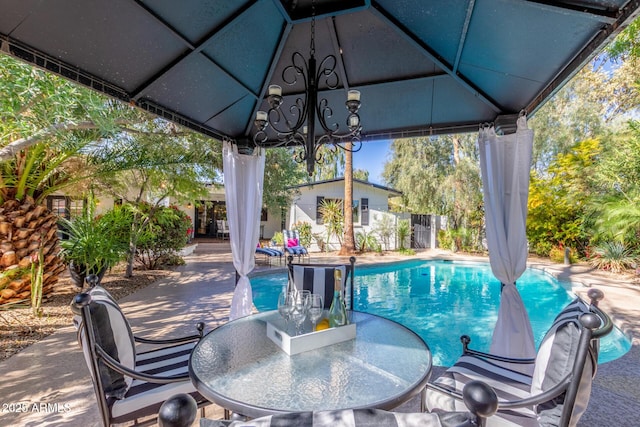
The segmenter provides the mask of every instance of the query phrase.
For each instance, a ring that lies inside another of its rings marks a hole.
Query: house
[[[446,221],[436,215],[420,215],[390,212],[389,199],[403,195],[400,191],[381,185],[361,180],[353,179],[353,221],[355,234],[373,235],[385,251],[397,249],[399,244],[396,234],[398,222],[403,219],[410,219],[411,235],[404,245],[405,247],[426,248],[437,248],[437,230],[445,227]],[[273,212],[263,208],[260,220],[260,239],[265,241],[284,229],[292,229],[296,223],[310,223],[315,238],[309,250],[314,251],[339,249],[340,244],[337,236],[332,236],[328,243],[328,247],[320,248],[327,240],[327,230],[322,217],[320,207],[323,200],[344,200],[344,178],[338,178],[297,185],[289,188],[295,195],[290,206],[280,212]],[[224,188],[219,185],[211,185],[206,200],[200,200],[194,203],[178,204],[178,208],[190,216],[192,220],[193,238],[228,238],[228,234],[221,233],[220,224],[227,219]],[[78,215],[82,212],[85,201],[58,193],[47,198],[48,208],[61,216],[70,217]],[[96,213],[101,214],[120,202],[107,195],[97,195]],[[162,204],[169,205],[169,200]]]
[[[354,233],[375,234],[384,249],[396,249],[399,245],[395,232],[399,220],[409,218],[409,214],[401,214],[390,212],[388,199],[403,195],[400,191],[377,184],[361,180],[353,179],[353,215]],[[298,192],[288,211],[286,222],[290,230],[296,223],[305,222],[312,225],[312,234],[317,237],[309,250],[314,251],[320,251],[318,241],[327,242],[327,231],[321,213],[320,207],[324,200],[344,200],[344,178],[333,179],[298,185],[289,188]],[[339,242],[336,236],[332,236],[329,242],[328,250],[335,250],[339,248]],[[405,247],[410,246],[407,241]]]

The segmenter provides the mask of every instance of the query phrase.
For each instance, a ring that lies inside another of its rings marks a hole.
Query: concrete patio
[[[100,422],[93,389],[81,351],[76,342],[74,328],[69,326],[0,363],[2,378],[0,385],[1,405],[0,426],[100,426]],[[132,325],[134,332],[152,338],[176,336],[194,332],[195,322],[204,321],[207,326],[207,331],[226,322],[234,284],[234,272],[228,243],[200,243],[194,253],[186,257],[187,264],[181,267],[171,276],[121,300],[121,305]],[[617,325],[633,338],[633,348],[624,356],[614,361],[600,365],[593,389],[589,407],[579,426],[636,426],[640,417],[640,300],[640,285],[629,282],[622,282],[614,276],[596,272],[586,266],[568,266],[532,261],[529,266],[542,269],[555,276],[572,282],[577,293],[585,295],[589,287],[599,287],[607,295],[601,305],[614,319]],[[465,257],[437,251],[425,251],[417,255],[422,258],[446,258],[488,260],[480,257]],[[403,258],[391,256],[367,256],[358,258],[358,265],[393,261]],[[10,404],[19,402],[28,403],[29,412],[23,413],[10,411]],[[416,411],[419,403],[415,398],[398,409],[404,411]],[[216,418],[222,415],[221,409],[213,405],[207,411],[207,416]],[[277,264],[270,267],[260,264],[256,270],[277,269]],[[435,367],[434,376],[441,369]]]

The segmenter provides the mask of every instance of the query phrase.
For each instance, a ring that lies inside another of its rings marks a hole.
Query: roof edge
[[[352,182],[368,186],[399,195],[403,194],[401,191],[385,186],[367,181],[362,180],[354,178]],[[294,189],[319,185],[337,182],[344,181],[344,176],[339,178],[330,179],[326,180],[316,181],[309,183],[305,183],[287,187],[287,189]]]

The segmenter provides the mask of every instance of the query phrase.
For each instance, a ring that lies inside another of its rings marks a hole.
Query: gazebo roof
[[[337,115],[342,113],[347,88],[361,90],[363,140],[402,137],[477,130],[479,124],[521,112],[532,113],[640,12],[639,0],[316,0],[316,53],[319,63],[328,53],[336,56],[340,88],[329,92],[321,82],[320,88]],[[268,108],[264,100],[269,84],[282,85],[286,103],[303,93],[303,85],[285,86],[281,72],[290,62],[294,51],[309,56],[311,0],[110,0],[67,0],[63,1],[13,0],[0,5],[0,37],[1,51],[211,136],[241,141],[251,139],[256,110]]]

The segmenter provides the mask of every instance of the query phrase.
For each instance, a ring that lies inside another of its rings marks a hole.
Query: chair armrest
[[[121,364],[104,351],[100,346],[96,344],[95,349],[97,356],[104,361],[105,364],[116,371],[120,373],[142,381],[159,384],[165,384],[185,381],[189,381],[190,379],[189,375],[171,376],[155,376],[135,371]]]
[[[546,402],[560,395],[566,391],[572,379],[572,374],[569,374],[560,381],[553,387],[541,393],[523,399],[519,399],[511,401],[499,400],[498,403],[498,410],[519,408],[526,407]],[[446,388],[438,384],[431,383],[427,383],[427,388],[437,391],[458,400],[463,401],[464,397],[462,393],[457,391]]]
[[[463,397],[461,392],[455,390],[451,390],[442,386],[438,384],[428,382],[425,388],[437,391],[458,400],[462,401]]]
[[[200,340],[203,336],[203,331],[205,326],[203,322],[199,322],[196,326],[198,331],[198,335],[193,335],[179,338],[167,339],[161,339],[157,340],[144,338],[136,336],[134,336],[135,342],[146,344],[158,345],[162,345],[177,344],[189,342],[196,341]]]
[[[510,409],[526,407],[546,402],[557,397],[566,391],[573,377],[570,373],[553,387],[541,393],[522,399],[511,401],[498,401],[498,409]]]
[[[494,360],[502,362],[520,364],[535,364],[535,358],[511,358],[478,351],[468,348],[468,344],[470,343],[471,339],[468,335],[462,335],[460,338],[463,348],[463,355],[472,355],[482,357],[487,359]]]

